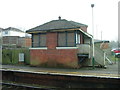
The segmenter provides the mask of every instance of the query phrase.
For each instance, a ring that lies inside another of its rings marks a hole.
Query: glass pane
[[[80,34],[78,32],[76,35],[76,44],[80,44]]]
[[[66,46],[66,36],[65,35],[67,34],[63,33],[58,33],[58,46]]]
[[[46,34],[40,34],[40,46],[46,46]]]
[[[69,32],[71,33],[67,33],[67,46],[75,46],[75,36],[74,32]]]
[[[38,47],[39,45],[39,35],[37,34],[35,35],[33,35],[33,41],[32,44],[33,42],[33,47]]]

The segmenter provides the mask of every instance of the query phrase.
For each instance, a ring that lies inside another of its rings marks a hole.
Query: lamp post
[[[93,10],[94,4],[91,4],[92,12],[92,25],[93,37],[92,43],[93,45],[93,53],[92,62],[93,70],[95,67],[94,65],[95,61],[94,55],[95,57],[94,52],[94,23]]]
[[[101,42],[102,40],[102,30],[101,32]]]
[[[2,64],[2,29],[0,29],[0,64]]]

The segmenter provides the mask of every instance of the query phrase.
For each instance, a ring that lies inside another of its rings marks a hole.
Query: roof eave
[[[77,27],[75,28],[67,28],[55,29],[43,30],[32,30],[32,28],[30,32],[29,30],[25,32],[30,34],[34,33],[37,33],[42,32],[40,33],[51,32],[56,32],[60,31],[73,30],[79,30],[80,28],[81,27]]]
[[[83,31],[84,30],[78,29],[87,36],[91,38],[93,38],[93,36],[92,35],[88,33]]]

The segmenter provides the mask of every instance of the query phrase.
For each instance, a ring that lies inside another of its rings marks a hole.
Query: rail
[[[37,90],[41,90],[39,89],[46,90],[52,90],[52,89],[44,87],[33,86],[26,84],[22,85],[24,84],[16,83],[9,83],[4,82],[0,83],[3,84],[1,85],[5,87],[1,88],[7,90],[8,88],[11,89],[9,88],[14,89],[12,88],[16,89],[14,88],[20,89],[18,88],[25,90],[32,90],[30,89],[35,90],[33,89]]]

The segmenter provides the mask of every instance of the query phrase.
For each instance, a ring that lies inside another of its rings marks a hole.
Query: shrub
[[[26,64],[30,64],[30,60],[29,49],[21,48],[23,49],[3,49],[2,52],[2,64],[18,64],[19,62],[19,53],[24,53],[24,63]]]

